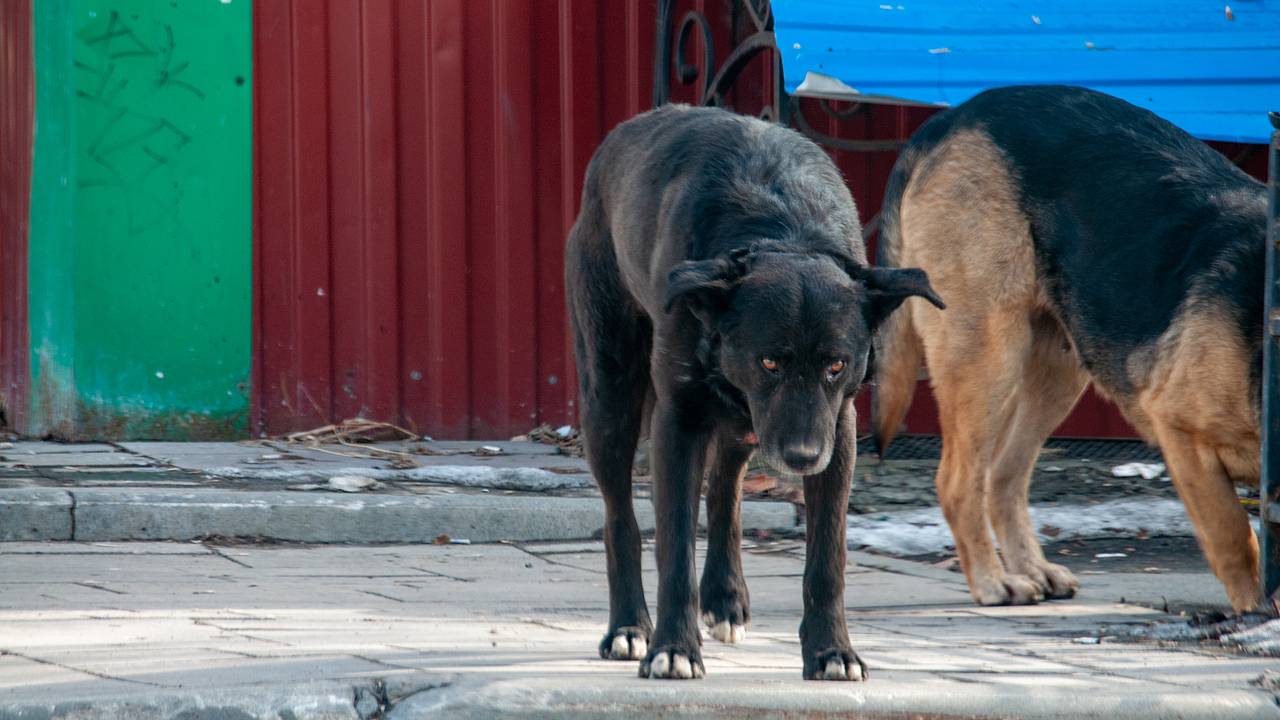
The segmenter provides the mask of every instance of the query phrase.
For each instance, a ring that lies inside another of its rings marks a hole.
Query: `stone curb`
[[[867,683],[828,683],[755,677],[752,683],[719,684],[713,678],[694,683],[592,677],[576,684],[534,677],[486,682],[464,682],[407,697],[386,713],[386,720],[510,718],[520,720],[614,720],[620,717],[705,718],[857,718],[861,720],[915,718],[1021,718],[1042,720],[1113,719],[1117,718],[1206,720],[1280,718],[1280,709],[1269,694],[1262,692],[1213,690],[1204,692],[1171,687],[1167,693],[1081,693],[1071,688],[971,682],[958,692],[954,683],[934,685],[927,681],[911,689],[877,687],[874,677]]]
[[[275,720],[282,717],[300,720],[401,720],[514,718],[520,720],[616,720],[621,717],[706,718],[858,718],[862,720],[913,718],[1024,718],[1038,720],[1112,719],[1116,718],[1214,720],[1280,717],[1280,711],[1264,692],[1226,691],[1202,692],[1171,688],[1168,693],[1082,694],[1067,688],[994,687],[978,683],[962,692],[941,692],[927,684],[908,692],[882,692],[872,683],[851,685],[756,678],[753,684],[719,685],[711,679],[694,684],[591,677],[576,685],[536,677],[493,681],[462,680],[424,673],[409,673],[384,679],[354,678],[279,686],[267,685],[218,687],[181,691],[166,688],[115,696],[68,699],[50,703],[0,704],[0,720]]]
[[[55,540],[68,540],[72,539],[73,519],[73,497],[66,490],[51,488],[0,489],[0,541]]]
[[[426,543],[443,534],[474,542],[564,540],[590,539],[598,535],[603,523],[603,505],[600,499],[476,494],[431,495],[343,494],[320,492],[77,488],[71,489],[19,488],[0,490],[0,541],[36,540],[117,541],[142,540],[186,541],[211,536],[242,537],[313,543]],[[788,503],[743,502],[741,514],[744,530],[791,530],[797,528],[796,509]],[[653,530],[654,514],[651,502],[638,500],[635,506],[638,521],[643,531]]]
[[[283,717],[298,720],[371,720],[382,717],[382,711],[402,698],[448,684],[449,678],[427,673],[405,673],[388,679],[358,678],[323,680],[283,685],[237,685],[184,690],[162,688],[125,694],[62,699],[55,702],[0,704],[0,720],[219,720],[278,720]]]

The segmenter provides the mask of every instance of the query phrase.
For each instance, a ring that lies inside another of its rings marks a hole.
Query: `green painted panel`
[[[251,319],[251,14],[248,0],[42,0],[36,3],[36,138],[30,257],[33,431],[73,437],[234,437],[247,433]]]

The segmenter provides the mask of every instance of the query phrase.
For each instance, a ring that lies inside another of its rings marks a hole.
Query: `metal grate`
[[[1161,455],[1158,449],[1137,440],[1112,440],[1052,438],[1045,443],[1046,456],[1077,460],[1161,461]],[[906,435],[896,438],[883,457],[888,460],[935,460],[941,457],[941,437],[934,435]],[[875,444],[869,436],[859,441],[859,454],[875,454]]]

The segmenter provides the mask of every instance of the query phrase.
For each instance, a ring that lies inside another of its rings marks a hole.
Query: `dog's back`
[[[595,152],[584,180],[583,217],[600,222],[606,231],[591,236],[609,242],[612,249],[599,252],[615,252],[620,271],[639,305],[653,313],[666,283],[666,272],[678,261],[711,258],[756,239],[785,237],[816,250],[843,254],[866,263],[857,214],[851,195],[829,157],[796,132],[771,123],[710,108],[668,105],[634,117],[615,128]],[[659,241],[674,233],[676,242]],[[670,257],[652,255],[669,250]]]
[[[907,409],[922,360],[927,359],[943,431],[944,454],[937,484],[975,595],[982,602],[1021,602],[1074,592],[1074,577],[1045,561],[1026,518],[1024,490],[1040,445],[1066,415],[1091,379],[1148,440],[1161,446],[1184,500],[1216,533],[1200,525],[1207,553],[1238,609],[1255,601],[1249,579],[1256,580],[1256,551],[1228,479],[1256,479],[1265,219],[1264,188],[1210,148],[1152,113],[1102,93],[1074,87],[1042,86],[990,90],[926,123],[903,151],[891,177],[882,214],[880,264],[922,266],[950,307],[946,321],[916,301],[881,331],[874,410],[874,427],[882,448],[893,438]],[[995,557],[986,528],[988,519],[1000,540],[1004,565]]]

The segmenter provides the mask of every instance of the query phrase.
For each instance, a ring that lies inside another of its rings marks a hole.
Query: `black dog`
[[[836,167],[817,146],[789,129],[718,110],[667,106],[623,123],[606,138],[588,167],[581,208],[566,250],[566,284],[580,380],[581,410],[588,460],[605,501],[610,610],[609,628],[598,650],[605,659],[641,659],[641,677],[686,678],[703,676],[697,610],[717,638],[731,643],[741,637],[751,613],[740,561],[740,479],[755,446],[778,471],[804,475],[808,540],[801,629],[805,679],[861,680],[866,670],[849,643],[844,614],[845,512],[856,452],[853,397],[863,380],[873,331],[907,296],[920,295],[942,307],[921,270],[867,268],[855,205]],[[657,630],[650,623],[641,581],[640,536],[632,505],[631,467],[646,408],[650,405],[659,588]],[[705,476],[710,534],[699,599],[693,559],[698,501]]]

